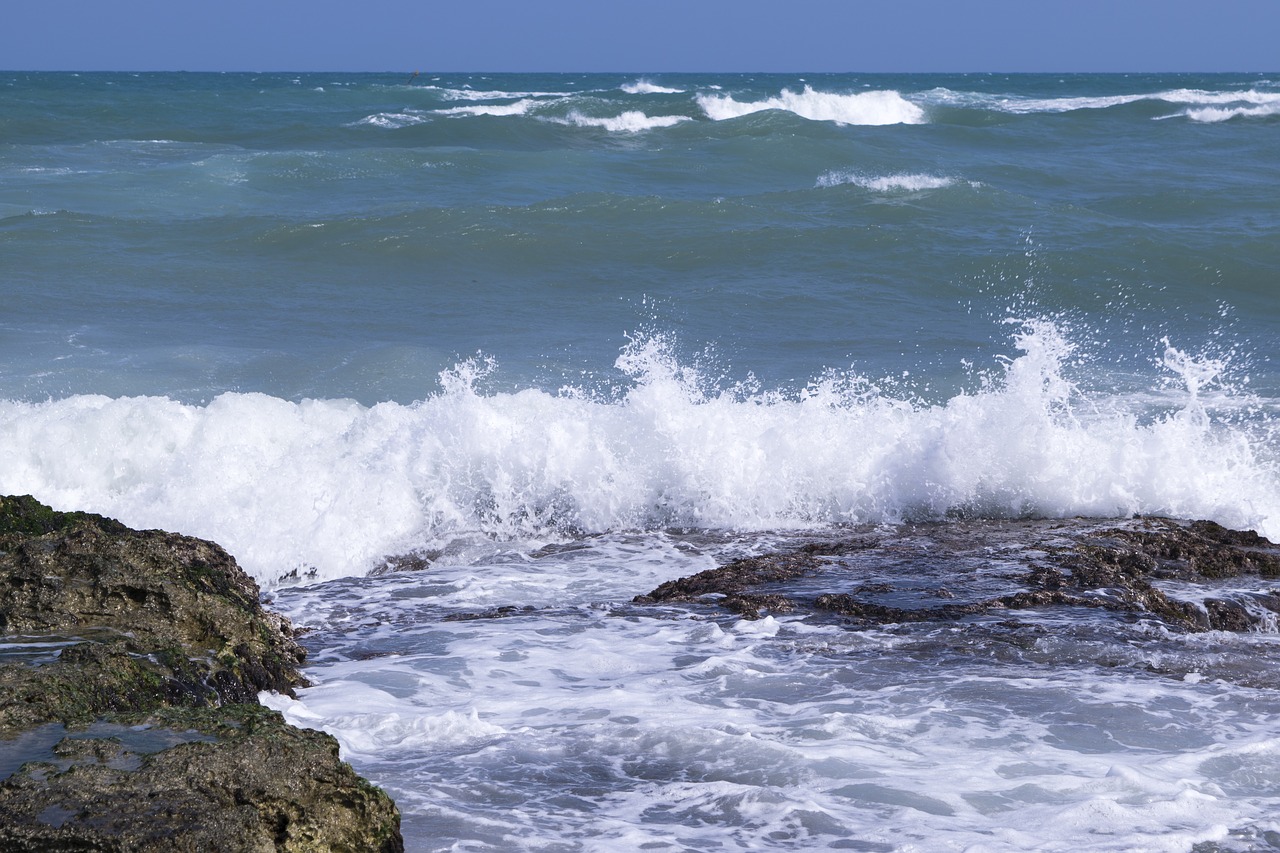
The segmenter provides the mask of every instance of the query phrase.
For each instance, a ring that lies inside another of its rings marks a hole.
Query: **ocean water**
[[[212,539],[226,546],[307,634],[315,687],[273,702],[293,721],[334,732],[350,762],[398,798],[410,850],[1280,850],[1275,634],[1173,635],[1143,623],[1121,633],[1080,625],[1016,660],[989,655],[957,625],[857,631],[778,616],[757,621],[625,604],[664,581],[846,527],[927,520],[1156,514],[1210,519],[1280,539],[1280,299],[1280,75],[794,75],[0,74],[0,491]]]

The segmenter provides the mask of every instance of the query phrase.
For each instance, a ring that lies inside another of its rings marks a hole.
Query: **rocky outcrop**
[[[96,514],[56,512],[29,497],[1,497],[0,508],[0,779],[0,850],[310,850],[393,851],[402,849],[398,813],[388,795],[358,777],[339,757],[337,742],[326,734],[289,728],[278,714],[256,704],[257,692],[268,689],[288,694],[307,683],[297,668],[305,656],[288,621],[261,608],[258,588],[227,553],[214,543],[160,531],[136,531]]]
[[[865,625],[955,620],[1036,608],[1083,608],[1157,620],[1178,631],[1243,630],[1275,625],[1280,614],[1280,594],[1270,589],[1241,589],[1232,578],[1280,579],[1280,547],[1251,531],[1233,531],[1209,521],[1180,522],[1162,518],[1143,518],[1120,522],[1091,520],[963,521],[862,530],[840,539],[809,543],[789,552],[738,560],[721,567],[667,583],[634,600],[639,604],[681,603],[711,605],[754,619],[770,613],[802,613]]]
[[[401,850],[398,813],[387,795],[357,776],[338,756],[338,743],[323,733],[289,727],[278,714],[259,705],[236,704],[211,712],[160,712],[133,726],[117,725],[104,731],[63,734],[48,750],[48,757],[28,762],[0,786],[0,851],[84,850],[153,851],[389,851]],[[154,752],[148,744],[158,737],[181,742]]]

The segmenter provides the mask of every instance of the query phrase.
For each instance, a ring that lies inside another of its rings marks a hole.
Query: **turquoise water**
[[[1088,664],[1000,675],[1039,685],[970,732],[1004,731],[995,764],[1034,752],[1044,794],[966,813],[1002,784],[975,770],[963,803],[940,788],[915,801],[865,780],[965,761],[933,714],[957,695],[915,658],[898,673],[914,734],[895,728],[893,708],[854,701],[868,685],[828,673],[804,627],[608,620],[609,604],[803,530],[953,517],[1169,515],[1206,518],[1280,537],[1276,270],[1280,265],[1280,75],[695,75],[1,74],[0,89],[0,490],[219,540],[317,637],[318,686],[287,712],[328,730],[405,805],[412,849],[637,849],[641,844],[797,848],[861,839],[865,849],[1171,849],[1264,836],[1277,803],[1265,779],[1276,744],[1264,734],[1271,694],[1200,682],[1154,683],[1138,663],[1115,682]],[[1153,694],[1180,731],[1210,727],[1207,743],[1172,743],[1154,766],[1120,743],[1100,770],[1078,750],[1059,764],[1033,710],[1085,692],[1099,703],[1077,711],[1093,727]],[[546,610],[518,624],[442,628],[442,614],[531,601]],[[656,748],[716,766],[703,743],[722,744],[728,768],[694,780],[649,759]],[[794,746],[808,714],[830,715],[830,756]],[[859,656],[898,641],[839,632],[812,640]],[[365,577],[404,553],[432,563],[423,576]],[[621,692],[592,694],[603,716],[575,704],[582,678]],[[692,678],[677,648],[722,658]],[[1226,786],[1211,760],[1240,762],[1242,778]],[[922,802],[962,817],[917,825]],[[552,782],[537,796],[519,793],[528,773]],[[1268,661],[1271,637],[1249,637],[1250,653]],[[761,695],[748,686],[764,670],[777,676]],[[863,769],[836,768],[845,747]],[[980,667],[961,683],[990,683]]]
[[[22,400],[90,393],[161,394],[200,403],[225,390],[410,403],[435,391],[438,372],[479,351],[498,359],[505,387],[556,387],[585,373],[605,383],[626,335],[656,330],[672,338],[683,360],[713,348],[716,370],[738,380],[751,372],[770,387],[795,387],[827,369],[854,369],[877,379],[911,370],[937,380],[935,395],[957,391],[962,358],[983,366],[1008,347],[1006,315],[1071,313],[1087,328],[1100,372],[1146,373],[1164,334],[1195,352],[1232,337],[1256,382],[1275,388],[1268,367],[1255,365],[1276,343],[1271,273],[1280,257],[1275,230],[1280,165],[1274,147],[1280,85],[1252,76],[655,76],[420,76],[410,81],[379,75],[78,75],[3,74],[0,160],[6,353],[0,393]]]

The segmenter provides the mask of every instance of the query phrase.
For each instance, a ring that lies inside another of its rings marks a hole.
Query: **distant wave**
[[[496,116],[527,115],[538,103],[531,99],[525,98],[509,104],[490,104],[463,106],[435,110],[434,113],[440,115]]]
[[[1280,115],[1280,103],[1259,106],[1243,107],[1206,107],[1195,109],[1187,109],[1183,114],[1190,120],[1199,122],[1214,123],[1225,121],[1235,118],[1256,118]]]
[[[681,89],[660,86],[642,78],[634,82],[621,85],[621,90],[629,94],[654,94],[658,93],[667,94],[677,94],[685,91]]]
[[[493,100],[520,98],[552,98],[570,96],[573,92],[477,90],[462,88],[452,88],[432,86],[418,87],[435,93],[443,100],[455,100],[470,101]]]
[[[815,184],[820,187],[831,187],[843,185],[855,185],[877,192],[912,192],[949,187],[957,183],[956,179],[942,176],[906,173],[880,176],[871,176],[855,172],[843,171],[832,171],[820,176]]]
[[[348,126],[368,125],[388,129],[398,129],[427,122],[429,118],[419,113],[391,112],[372,114],[352,123]]]
[[[777,96],[758,101],[740,102],[730,95],[699,94],[696,101],[709,118],[717,121],[735,118],[767,110],[780,110],[790,112],[805,119],[851,125],[921,124],[927,121],[924,110],[903,98],[897,91],[887,90],[848,94],[820,92],[806,85],[802,92],[796,92],[785,89]]]
[[[1252,90],[1234,91],[1214,91],[1181,88],[1148,93],[1131,93],[1103,96],[1078,96],[1051,98],[1018,97],[980,92],[960,92],[939,88],[921,94],[926,102],[940,105],[984,109],[1014,114],[1059,113],[1080,110],[1106,109],[1146,101],[1161,102],[1185,108],[1177,114],[1199,121],[1220,121],[1237,116],[1265,116],[1280,113],[1280,93]]]
[[[547,119],[553,122],[581,127],[598,127],[613,132],[639,132],[659,128],[670,127],[685,121],[692,120],[687,116],[677,115],[649,116],[640,111],[626,111],[615,117],[590,117],[574,110],[562,119]]]

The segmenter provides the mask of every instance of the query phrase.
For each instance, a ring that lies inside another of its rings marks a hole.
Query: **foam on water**
[[[1016,114],[1059,113],[1081,110],[1101,110],[1146,101],[1155,101],[1186,107],[1179,114],[1200,121],[1218,121],[1238,115],[1258,116],[1271,115],[1280,110],[1280,92],[1268,92],[1255,89],[1236,91],[1218,91],[1194,89],[1174,89],[1145,93],[1129,93],[1100,96],[1079,96],[1044,98],[1013,96],[976,92],[957,92],[942,87],[923,93],[922,97],[928,103],[985,109]],[[1222,114],[1223,118],[1211,117]]]
[[[1235,118],[1263,118],[1280,115],[1280,100],[1275,103],[1249,107],[1205,107],[1185,110],[1183,114],[1192,121],[1211,123],[1226,121]]]
[[[434,93],[443,100],[464,101],[540,98],[558,98],[573,94],[572,92],[536,91],[479,90],[465,88],[456,88],[432,86],[419,87]]]
[[[396,129],[424,123],[430,120],[427,116],[418,113],[406,112],[385,112],[371,115],[352,123],[350,126],[369,125],[386,129]]]
[[[729,95],[698,94],[696,101],[709,118],[719,121],[736,118],[765,110],[780,110],[790,112],[805,119],[851,125],[922,124],[927,120],[924,110],[905,99],[896,91],[871,91],[851,94],[820,92],[807,85],[799,93],[785,88],[779,95],[761,100],[742,102]]]
[[[441,115],[460,116],[518,116],[527,114],[540,103],[527,97],[508,104],[481,104],[440,109],[433,112]]]
[[[588,116],[573,110],[564,119],[548,119],[551,121],[581,127],[598,127],[613,132],[635,133],[658,128],[670,127],[685,121],[689,121],[691,117],[679,115],[650,116],[640,111],[628,110],[615,117],[598,117]]]
[[[850,184],[877,192],[917,192],[925,190],[946,188],[957,183],[956,179],[943,176],[910,173],[876,176],[850,171],[832,171],[820,176],[815,184],[819,187],[831,187]]]
[[[363,574],[388,555],[470,541],[538,542],[588,532],[690,528],[753,531],[962,513],[1120,516],[1141,512],[1206,518],[1280,537],[1280,486],[1270,422],[1219,421],[1207,409],[1199,392],[1222,367],[1167,349],[1164,368],[1187,384],[1181,409],[1146,418],[1081,393],[1065,374],[1074,345],[1052,321],[1025,322],[1014,341],[1021,354],[992,371],[981,388],[933,405],[893,396],[855,374],[833,373],[793,392],[717,388],[674,359],[662,337],[638,339],[617,360],[630,379],[605,398],[574,390],[483,393],[489,364],[471,360],[442,375],[442,391],[413,405],[386,403],[367,407],[345,400],[286,401],[259,394],[225,394],[200,407],[161,398],[79,396],[40,403],[0,402],[0,493],[32,493],[58,507],[104,512],[134,526],[168,528],[210,538],[228,547],[257,578],[270,584],[297,570],[328,578]]]
[[[648,80],[642,78],[633,82],[624,84],[620,87],[622,91],[631,94],[678,94],[684,92],[685,90],[658,85]]]
[[[881,850],[1186,850],[1198,842],[1228,841],[1231,830],[1272,831],[1280,748],[1269,719],[1279,709],[1271,692],[1198,677],[1162,676],[1213,656],[1265,657],[1275,652],[1275,637],[1204,635],[1187,638],[1074,638],[1064,631],[1039,634],[1019,663],[972,645],[939,668],[936,647],[968,643],[974,625],[925,628],[926,636],[895,630],[852,631],[771,616],[755,622],[660,614],[664,618],[620,617],[608,603],[652,584],[642,553],[607,542],[513,566],[494,563],[494,586],[480,590],[472,568],[435,566],[428,579],[390,576],[345,590],[325,586],[285,591],[278,602],[297,620],[323,631],[311,674],[319,684],[293,699],[263,695],[293,723],[334,733],[348,758],[391,790],[420,849],[447,849],[456,838],[479,850],[536,850],[564,839],[571,850],[631,849],[662,843],[687,849],[813,849],[818,846]],[[515,581],[531,570],[556,587],[561,606],[495,619],[441,622],[449,609],[524,599]],[[656,560],[671,577],[699,568],[691,556],[665,552]],[[1040,658],[1072,665],[1037,666]]]

